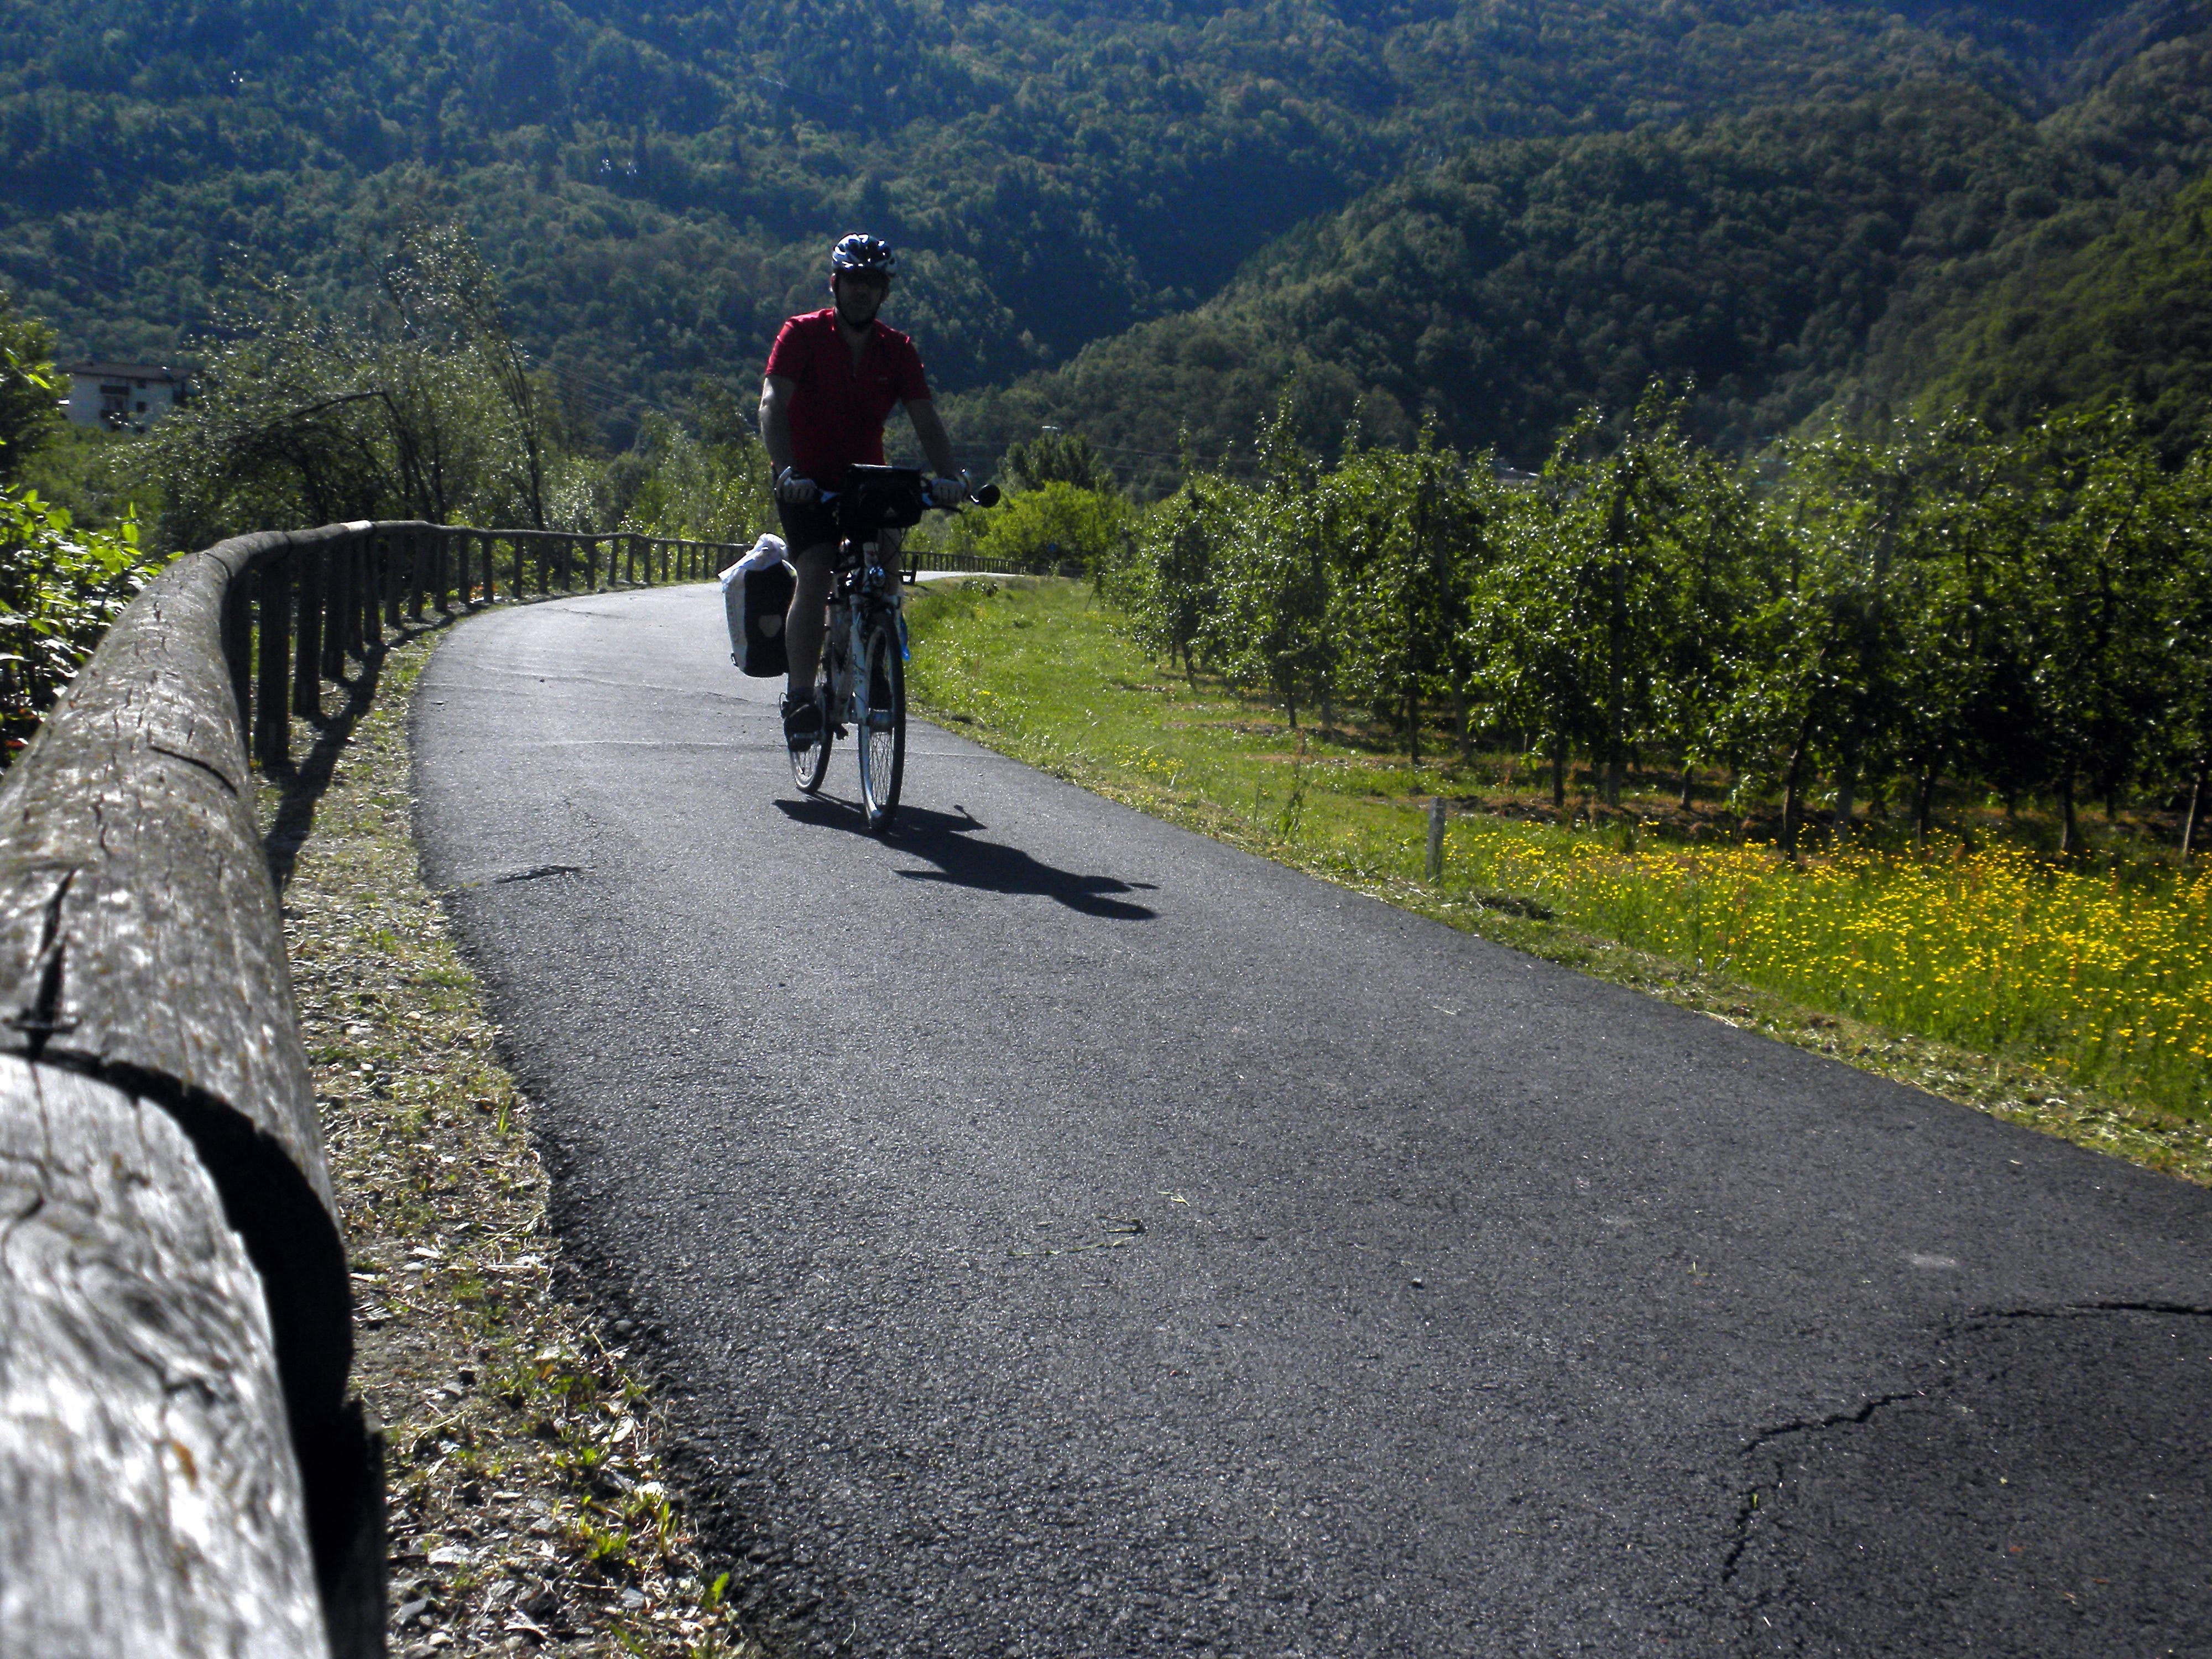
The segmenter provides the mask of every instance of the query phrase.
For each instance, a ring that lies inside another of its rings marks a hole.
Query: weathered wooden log
[[[310,1082],[298,1036],[278,907],[259,842],[239,712],[222,645],[227,590],[258,562],[262,599],[258,708],[264,732],[285,729],[293,662],[317,668],[319,651],[285,651],[286,556],[318,555],[356,534],[336,526],[325,531],[245,538],[178,562],[126,610],[0,789],[0,1053],[109,1085],[164,1110],[198,1157],[259,1279],[293,1450],[302,1474],[313,1567],[346,1653],[380,1651],[378,1620],[362,1610],[382,1589],[367,1535],[381,1527],[372,1440],[343,1396],[351,1351],[349,1289]]]
[[[118,1655],[288,1658],[325,1651],[323,1611],[307,1540],[304,1496],[259,1280],[191,1140],[163,1107],[62,1071],[0,1055],[0,1651],[47,1659],[112,1659]]]

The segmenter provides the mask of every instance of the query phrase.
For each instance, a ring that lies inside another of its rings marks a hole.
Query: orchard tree
[[[1284,704],[1291,727],[1297,729],[1299,701],[1321,702],[1327,697],[1334,664],[1334,641],[1327,627],[1331,587],[1322,497],[1317,486],[1317,465],[1297,442],[1287,398],[1260,434],[1261,476],[1258,487],[1241,493],[1241,508],[1221,546],[1214,585],[1218,601],[1200,624],[1207,658],[1239,683],[1266,686]]]
[[[1479,571],[1490,562],[1497,495],[1487,456],[1472,468],[1426,433],[1411,453],[1356,449],[1331,480],[1334,535],[1339,562],[1333,617],[1346,693],[1364,702],[1387,722],[1402,725],[1410,764],[1419,767],[1423,708],[1431,696],[1449,696],[1459,708],[1475,672],[1467,635],[1468,605]]]
[[[2158,663],[2165,642],[2158,600],[2180,530],[2169,515],[2170,483],[2152,448],[2134,434],[2132,411],[2117,409],[2047,421],[2019,441],[2021,462],[2036,484],[2024,569],[2027,654],[2062,817],[2062,851],[2081,850],[2076,802],[2085,787],[2113,807],[2144,753],[2144,736],[2157,713]]]

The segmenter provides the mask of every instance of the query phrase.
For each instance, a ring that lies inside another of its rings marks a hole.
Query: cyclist
[[[853,233],[838,240],[830,257],[831,307],[790,318],[781,325],[767,362],[758,424],[774,477],[778,513],[798,575],[785,633],[789,677],[781,707],[787,741],[795,748],[806,746],[820,733],[827,712],[817,705],[814,689],[839,538],[834,515],[820,496],[841,489],[852,465],[884,464],[883,428],[893,406],[902,404],[937,477],[931,487],[937,503],[948,507],[967,493],[911,337],[881,323],[877,315],[897,270],[896,256],[886,242],[872,235]]]

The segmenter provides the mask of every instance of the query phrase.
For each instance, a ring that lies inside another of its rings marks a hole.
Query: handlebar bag
[[[733,662],[746,676],[763,678],[787,674],[787,664],[783,627],[795,589],[795,571],[788,562],[775,562],[747,571],[733,566],[721,579]]]

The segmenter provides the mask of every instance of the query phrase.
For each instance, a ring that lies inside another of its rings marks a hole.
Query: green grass
[[[1359,729],[1289,730],[1279,710],[1201,678],[1195,686],[1138,652],[1080,583],[1004,579],[930,586],[911,603],[916,703],[998,748],[1103,794],[1461,927],[2146,1164],[2211,1182],[2212,883],[2134,856],[2068,867],[2027,850],[2037,830],[1982,812],[1940,858],[1879,848],[1881,825],[1851,848],[1792,862],[1741,837],[1741,819],[1646,791],[1614,815],[1583,803],[1572,828],[1554,824],[1540,779],[1502,756],[1413,767]],[[1443,880],[1425,878],[1427,799],[1452,799]]]

